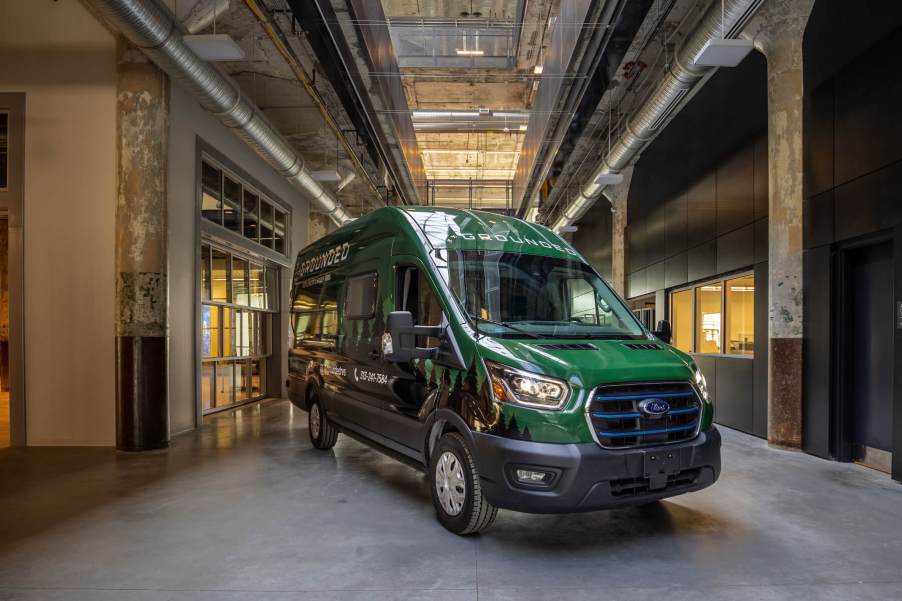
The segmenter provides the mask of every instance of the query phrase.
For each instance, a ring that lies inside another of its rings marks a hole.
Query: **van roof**
[[[377,234],[381,230],[389,233],[408,232],[432,249],[483,250],[535,254],[585,261],[575,249],[563,239],[546,227],[504,215],[482,211],[441,207],[409,206],[394,206],[381,208],[368,213],[318,240],[298,254],[305,255],[340,242],[349,241],[368,230]]]
[[[483,211],[440,207],[416,206],[393,206],[380,208],[361,217],[319,240],[300,252],[304,254],[317,247],[354,237],[365,230],[374,229],[385,229],[396,232],[408,229],[434,249],[486,250],[535,254],[583,260],[581,256],[569,244],[546,227],[501,214]]]

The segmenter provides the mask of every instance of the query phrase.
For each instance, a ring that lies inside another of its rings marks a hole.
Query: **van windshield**
[[[480,332],[493,336],[587,339],[640,339],[645,337],[640,324],[606,284],[587,266],[581,262],[559,258],[510,252],[443,249],[435,254],[437,267],[471,319],[477,321]]]

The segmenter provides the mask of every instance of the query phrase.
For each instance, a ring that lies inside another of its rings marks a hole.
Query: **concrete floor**
[[[308,443],[305,413],[280,400],[212,417],[201,430],[177,437],[169,451],[132,456],[98,449],[6,449],[0,452],[0,600],[225,600],[303,601],[498,600],[641,600],[902,599],[902,486],[867,468],[824,461],[803,454],[769,449],[762,441],[725,429],[723,477],[713,488],[647,508],[564,516],[534,516],[502,511],[493,529],[477,538],[459,538],[443,530],[434,519],[425,476],[343,437],[332,454],[313,450]]]

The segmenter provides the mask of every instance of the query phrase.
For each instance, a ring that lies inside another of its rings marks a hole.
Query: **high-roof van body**
[[[720,473],[720,436],[714,426],[704,378],[690,356],[668,345],[669,326],[663,322],[657,337],[647,330],[577,251],[547,228],[491,213],[429,207],[390,207],[371,212],[300,251],[292,282],[292,323],[295,339],[289,358],[291,402],[308,411],[311,440],[317,448],[331,448],[340,431],[428,472],[438,518],[449,530],[466,535],[489,526],[498,507],[540,513],[585,511],[645,503],[710,486]]]

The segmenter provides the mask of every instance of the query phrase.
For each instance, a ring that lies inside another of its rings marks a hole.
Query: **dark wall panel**
[[[687,271],[687,253],[685,252],[671,257],[665,261],[665,287],[668,288],[679,286],[688,282]]]
[[[836,188],[835,193],[835,220],[834,224],[836,240],[842,240],[893,227],[902,222],[902,162],[898,162],[885,168]],[[902,111],[900,111],[900,121],[902,121]]]
[[[753,360],[745,358],[733,357],[716,357],[717,391],[715,402],[715,415],[718,423],[746,432],[752,433],[754,429],[754,402],[753,387],[749,385],[754,380]]]
[[[744,145],[740,150],[720,163],[716,172],[716,227],[718,235],[730,232],[754,221],[754,142]]]
[[[902,68],[902,28],[883,40],[863,57],[859,58],[848,68],[839,73],[834,81],[835,105],[835,184],[840,185],[902,159],[902,119],[898,118],[899,108],[902,104]]]
[[[687,194],[688,220],[688,238],[689,246],[713,239],[716,235],[716,173],[712,171],[691,185]]]
[[[803,233],[804,239],[804,247],[807,249],[832,243],[835,238],[834,227],[834,193],[833,189],[828,190],[805,200],[803,209],[804,215]]]
[[[832,302],[831,279],[831,252],[829,247],[822,246],[805,252],[803,261],[805,293],[803,298],[805,319],[803,346],[803,447],[805,451],[823,457],[830,457],[830,411],[832,365],[831,360],[831,310]]]
[[[764,262],[769,260],[769,249],[768,245],[769,233],[768,229],[769,225],[769,218],[763,218],[755,222],[754,227],[754,263]]]
[[[688,213],[687,194],[683,192],[678,194],[667,203],[666,218],[665,248],[666,256],[671,257],[679,253],[683,252],[687,249]]]
[[[694,281],[715,275],[716,271],[716,241],[712,240],[688,250],[688,260],[687,269],[688,281]]]
[[[612,273],[612,215],[609,202],[601,198],[588,212],[572,236],[572,244],[593,266],[603,278],[610,280]]]
[[[750,266],[754,261],[754,224],[750,224],[718,237],[716,249],[716,273],[724,273]]]
[[[665,284],[665,261],[661,261],[650,265],[646,269],[646,291],[649,292],[663,289]]]

